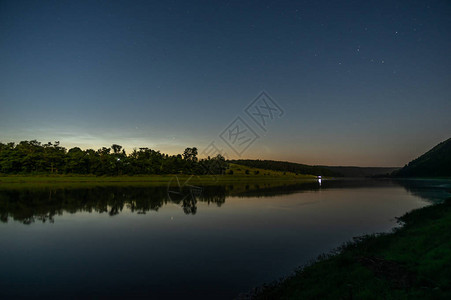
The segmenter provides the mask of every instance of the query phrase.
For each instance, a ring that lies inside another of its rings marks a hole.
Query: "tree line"
[[[109,175],[167,174],[192,174],[196,175],[211,174],[224,174],[228,166],[224,157],[220,155],[212,158],[199,159],[197,147],[186,148],[183,154],[170,155],[148,148],[133,149],[128,155],[121,145],[114,144],[110,147],[103,147],[97,150],[91,149],[83,150],[76,146],[68,150],[60,145],[58,141],[53,143],[49,142],[45,144],[35,140],[18,142],[0,143],[0,173],[7,174],[76,174]]]

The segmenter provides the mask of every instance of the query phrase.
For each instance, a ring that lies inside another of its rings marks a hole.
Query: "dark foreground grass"
[[[443,203],[415,210],[398,219],[405,225],[389,234],[373,235],[359,238],[339,249],[339,254],[322,256],[314,263],[296,272],[293,276],[274,284],[264,287],[252,297],[256,299],[451,299],[451,198]]]

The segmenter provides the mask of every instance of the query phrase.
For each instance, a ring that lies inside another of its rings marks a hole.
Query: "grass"
[[[317,177],[313,175],[297,174],[290,172],[286,172],[270,170],[263,169],[244,166],[244,165],[235,164],[231,163],[230,165],[229,163],[229,168],[226,173],[228,173],[232,171],[234,176],[255,176],[259,177],[266,176],[284,177],[299,178],[299,177],[306,178],[315,178]]]
[[[399,219],[405,225],[389,234],[365,236],[343,246],[336,254],[324,255],[318,258],[316,262],[299,270],[293,275],[283,280],[261,288],[254,296],[255,299],[451,299],[451,198],[444,203],[412,211]]]
[[[317,177],[313,175],[309,175],[289,173],[254,168],[233,164],[231,164],[225,175],[198,175],[194,176],[181,174],[177,174],[177,177],[181,183],[187,181],[191,184],[213,185],[215,184],[239,182],[255,182],[278,181],[295,181],[313,179]],[[29,184],[52,183],[135,183],[158,184],[166,184],[175,178],[175,175],[138,175],[130,176],[126,175],[116,176],[75,175],[74,175],[49,175],[6,175],[0,176],[0,184],[25,183]],[[234,174],[228,174],[231,170]]]

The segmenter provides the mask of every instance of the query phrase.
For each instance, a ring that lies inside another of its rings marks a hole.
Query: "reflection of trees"
[[[196,214],[197,210],[197,194],[192,191],[193,187],[191,186],[185,186],[180,188],[179,192],[168,191],[168,197],[170,201],[170,202],[181,205],[185,214]]]
[[[54,222],[54,217],[66,213],[90,212],[101,213],[106,213],[113,216],[121,213],[125,208],[133,213],[144,214],[149,211],[157,211],[169,202],[179,205],[186,214],[196,214],[198,203],[214,204],[219,207],[224,204],[227,196],[250,197],[265,197],[296,193],[304,191],[315,191],[320,189],[317,181],[306,181],[301,183],[292,184],[286,183],[237,183],[218,186],[206,186],[196,190],[192,190],[193,186],[186,186],[177,194],[168,194],[168,189],[164,186],[143,187],[139,186],[97,186],[88,188],[60,187],[0,188],[0,222],[6,222],[10,219],[29,224],[37,221],[48,222]],[[322,182],[321,189],[339,188],[380,187],[390,185],[402,185],[408,192],[430,201],[435,201],[449,197],[451,189],[451,182],[447,180],[389,180],[343,180],[337,181],[331,180]]]
[[[57,187],[25,188],[0,188],[0,222],[7,222],[10,218],[28,225],[37,221],[48,222],[54,222],[54,217],[66,213],[74,214],[80,212],[106,213],[112,216],[120,214],[125,208],[134,213],[143,214],[149,211],[157,211],[167,203],[179,204],[186,214],[196,214],[198,201],[208,204],[214,204],[219,207],[225,203],[226,196],[233,195],[245,197],[267,196],[290,193],[306,188],[306,186],[265,184],[258,185],[248,184],[229,184],[220,186],[208,186],[193,192],[190,186],[184,188],[180,194],[168,194],[167,187],[162,186],[148,187],[99,186],[87,188]]]
[[[196,214],[198,203],[214,204],[219,207],[223,205],[227,196],[252,197],[275,196],[309,190],[318,190],[319,186],[315,180],[298,184],[292,184],[262,183],[258,184],[248,183],[237,183],[218,186],[206,186],[196,190],[192,190],[193,186],[187,186],[178,194],[168,194],[167,186],[111,186],[75,187],[68,186],[64,187],[46,186],[48,187],[10,188],[4,187],[0,189],[0,222],[6,222],[10,219],[29,224],[37,221],[48,222],[54,222],[54,217],[66,213],[74,214],[80,212],[99,213],[106,213],[112,216],[120,214],[124,209],[134,213],[143,214],[149,211],[157,211],[169,202],[179,205],[186,214]]]
[[[253,184],[240,185],[231,187],[232,193],[233,195],[241,197],[268,197],[284,195],[306,191],[312,191],[319,190],[319,186],[317,181],[305,181],[305,182],[293,184],[285,183],[275,183]]]
[[[88,212],[105,213],[113,216],[121,213],[125,208],[134,213],[143,214],[149,211],[157,211],[167,203],[179,204],[186,214],[196,214],[198,201],[208,204],[214,204],[219,207],[225,203],[226,195],[237,195],[245,197],[285,193],[291,189],[284,185],[282,190],[270,185],[260,185],[234,184],[219,186],[208,186],[198,190],[192,190],[192,186],[187,186],[178,194],[168,194],[167,187],[162,186],[148,187],[99,186],[87,188],[57,187],[23,188],[0,188],[0,222],[6,222],[11,219],[27,224],[38,221],[47,222],[54,222],[54,217],[66,213]]]
[[[56,215],[61,215],[65,212],[70,213],[84,212],[107,213],[111,216],[119,214],[123,211],[124,207],[134,213],[143,214],[149,211],[157,211],[167,203],[179,204],[186,214],[195,214],[197,210],[197,201],[204,201],[210,203],[218,203],[218,207],[225,202],[225,192],[214,195],[214,191],[209,190],[206,194],[195,195],[191,194],[187,197],[178,198],[168,196],[166,187],[116,187],[104,187],[82,188],[56,188],[52,187],[40,188],[22,188],[0,189],[0,222],[6,222],[11,219],[27,224],[37,221],[48,222],[53,222]]]

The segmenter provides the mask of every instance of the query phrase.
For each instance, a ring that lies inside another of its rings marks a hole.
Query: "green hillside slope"
[[[238,160],[232,160],[229,162],[253,168],[277,171],[284,172],[289,172],[297,174],[310,174],[315,175],[328,176],[333,177],[342,176],[340,173],[332,171],[327,168],[318,166],[312,166],[301,164],[289,162],[268,160],[259,160],[242,159]]]

